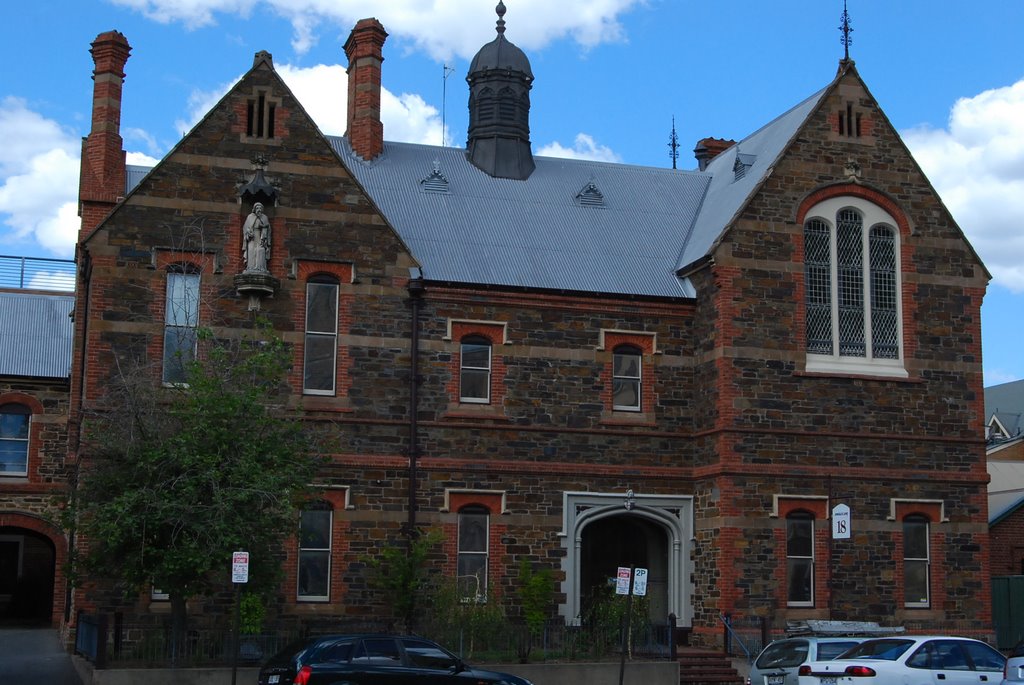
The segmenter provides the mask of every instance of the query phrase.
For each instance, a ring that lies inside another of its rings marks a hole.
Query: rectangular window
[[[642,357],[638,351],[631,349],[613,352],[613,409],[623,411],[641,411],[641,363]]]
[[[491,346],[489,341],[474,338],[465,340],[461,343],[461,354],[460,401],[470,403],[490,403],[491,355]]]
[[[332,513],[330,508],[312,508],[301,511],[300,519],[298,562],[298,579],[297,598],[301,601],[328,601],[331,563]]]
[[[458,543],[457,580],[460,596],[464,601],[485,601],[487,597],[487,578],[489,523],[489,514],[484,511],[471,510],[458,513]]]
[[[196,356],[199,298],[199,274],[168,273],[167,278],[164,340],[163,363],[163,382],[173,384],[185,383],[187,379],[187,366]]]
[[[789,606],[799,606],[810,607],[814,605],[814,557],[813,526],[814,520],[811,516],[796,514],[786,518],[787,550],[787,602]]]
[[[306,291],[306,327],[304,357],[304,394],[333,395],[335,390],[337,350],[338,298],[339,287],[336,283],[318,282],[309,282]]]
[[[904,569],[904,584],[905,606],[910,607],[926,607],[930,606],[929,587],[930,564],[929,553],[929,522],[922,518],[907,518],[903,523]]]
[[[0,406],[0,476],[27,476],[27,470],[31,412],[27,406],[12,403]]]

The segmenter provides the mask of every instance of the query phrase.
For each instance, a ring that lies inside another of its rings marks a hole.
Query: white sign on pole
[[[617,571],[616,586],[616,595],[629,595],[630,571],[630,567],[618,567]]]
[[[844,504],[837,504],[832,511],[832,535],[833,539],[848,539],[851,537],[850,514],[850,507]]]
[[[249,553],[245,551],[235,551],[232,555],[232,583],[247,583],[249,571]]]
[[[648,577],[648,570],[645,568],[636,568],[634,573],[633,594],[637,596],[645,596],[646,592]]]

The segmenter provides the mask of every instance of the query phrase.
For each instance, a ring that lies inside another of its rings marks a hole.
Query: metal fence
[[[623,632],[618,628],[604,626],[568,626],[559,621],[545,626],[539,632],[531,632],[523,625],[507,623],[476,630],[461,626],[423,626],[416,634],[436,641],[470,663],[490,663],[598,660],[621,656]],[[169,622],[161,625],[129,625],[82,614],[79,618],[76,651],[92,661],[97,668],[117,668],[210,667],[232,665],[235,642],[234,634],[228,629],[188,629],[183,639],[176,641]],[[382,626],[375,624],[347,624],[334,630],[307,631],[290,628],[239,637],[236,664],[249,666],[259,664],[297,639],[325,633],[387,632]],[[667,626],[647,622],[629,627],[628,658],[671,658],[670,632]]]
[[[73,291],[75,286],[76,266],[74,260],[54,259],[0,255],[0,288],[8,288],[55,291]]]

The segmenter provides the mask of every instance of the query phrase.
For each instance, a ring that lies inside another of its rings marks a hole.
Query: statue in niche
[[[262,203],[257,202],[244,223],[242,252],[245,265],[245,271],[252,271],[267,272],[271,240],[271,228],[269,219],[264,213],[264,208]]]

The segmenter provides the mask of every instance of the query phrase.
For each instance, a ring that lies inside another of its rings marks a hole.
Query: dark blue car
[[[376,634],[365,635],[333,635],[310,638],[293,644],[267,661],[259,672],[259,685],[397,685],[413,682],[424,685],[532,685],[528,680],[514,675],[474,669],[436,643],[419,637]]]

